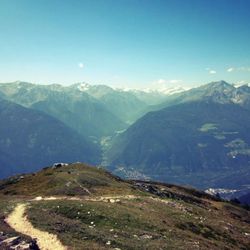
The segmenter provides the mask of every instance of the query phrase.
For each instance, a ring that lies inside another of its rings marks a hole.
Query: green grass
[[[217,130],[218,128],[217,129],[217,124],[211,123],[205,123],[207,124],[203,124],[201,128],[199,130],[202,132],[208,132],[212,130],[213,132],[213,130]]]
[[[236,249],[238,248],[247,249],[247,245],[250,241],[247,241],[240,232],[241,223],[233,219],[221,205],[221,210],[217,208],[213,207],[212,203],[223,205],[223,203],[213,201],[210,206],[210,212],[208,212],[208,207],[201,207],[172,199],[168,199],[169,205],[144,197],[136,200],[124,201],[112,204],[103,202],[77,201],[45,201],[32,204],[28,213],[29,218],[35,226],[47,231],[57,234],[64,244],[70,246],[74,249],[102,249],[109,249],[109,246],[105,244],[110,240],[112,248],[131,249],[187,249],[199,242],[201,249]],[[224,230],[229,222],[235,226],[232,231]],[[224,212],[227,220],[221,216]],[[240,213],[244,210],[239,209]]]
[[[131,194],[136,193],[129,184],[111,175],[103,169],[94,168],[84,164],[71,164],[71,165],[55,169],[51,168],[46,168],[35,174],[24,175],[24,179],[20,179],[18,176],[0,182],[0,194],[9,195],[23,195],[27,196],[54,195],[62,195],[81,196],[88,195],[87,189],[93,194],[105,195],[106,194]]]
[[[195,189],[172,185],[151,182],[137,183],[130,181],[123,181],[103,170],[80,164],[74,164],[57,169],[47,168],[35,174],[26,175],[22,178],[17,177],[0,182],[0,230],[13,235],[18,235],[15,231],[7,226],[3,220],[18,202],[25,202],[29,203],[27,214],[29,219],[36,228],[56,234],[63,243],[75,250],[88,249],[110,249],[114,248],[127,249],[234,249],[250,249],[250,237],[246,235],[250,232],[250,212],[233,204],[223,202]],[[127,195],[134,194],[137,198],[131,200],[120,198],[119,202],[115,203],[100,201],[86,201],[86,197],[98,197],[104,195]],[[44,196],[76,196],[83,199],[79,201],[65,200],[37,201],[27,202],[29,199],[39,195]],[[151,187],[155,195],[147,191],[147,186]],[[81,186],[89,190],[91,195],[85,193]]]

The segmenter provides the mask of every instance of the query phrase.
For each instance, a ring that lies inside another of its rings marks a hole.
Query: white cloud
[[[210,73],[208,74],[215,74],[218,73],[214,70],[210,68],[209,68],[204,69]]]
[[[164,79],[160,79],[156,81],[156,83],[161,84],[167,83],[168,82]]]
[[[232,68],[228,68],[227,71],[227,72],[238,71],[250,72],[250,67],[230,67]]]
[[[84,68],[84,64],[81,62],[79,63],[78,64],[79,68]]]
[[[163,79],[159,79],[155,81],[154,80],[154,84],[164,85],[169,84],[178,84],[184,82],[181,80],[173,79],[169,80]]]
[[[182,80],[169,80],[169,83],[173,84],[177,84],[182,82]]]
[[[235,70],[235,68],[231,67],[232,68],[228,68],[227,71],[227,72],[231,72]]]
[[[250,72],[250,67],[240,67],[236,69],[239,71],[246,71]]]

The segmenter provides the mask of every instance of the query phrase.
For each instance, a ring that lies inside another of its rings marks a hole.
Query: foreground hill
[[[96,164],[99,160],[100,153],[98,147],[58,120],[39,111],[28,109],[14,103],[1,99],[0,100],[0,156],[0,178],[1,178],[15,174],[35,170],[42,166],[50,164],[61,160],[70,162],[79,161],[83,161],[92,162],[92,164]]]
[[[234,104],[223,104],[206,100],[202,101],[189,102],[169,107],[156,112],[149,113],[135,123],[125,132],[118,137],[109,151],[110,164],[117,173],[133,177],[135,173],[139,172],[153,179],[158,180],[191,185],[202,188],[215,187],[238,188],[242,185],[249,184],[250,176],[250,138],[249,134],[250,124],[250,112],[246,109]]]
[[[59,245],[59,249],[116,249],[249,249],[250,239],[250,212],[240,207],[220,200],[197,190],[171,185],[138,181],[124,181],[103,170],[81,164],[71,164],[67,166],[46,168],[37,173],[13,177],[0,182],[0,232],[0,247],[6,247],[8,242],[13,245],[22,244],[19,242],[31,242],[30,234],[36,236],[38,245],[42,247],[44,239],[48,240],[47,245],[48,249],[54,249],[53,243]],[[11,237],[20,236],[15,242]],[[48,236],[45,232],[49,232],[55,236]]]

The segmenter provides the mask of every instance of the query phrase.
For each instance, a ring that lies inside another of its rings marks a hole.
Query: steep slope
[[[31,171],[40,167],[46,165],[59,161],[73,162],[83,160],[95,164],[99,161],[99,151],[98,147],[56,119],[38,111],[25,108],[21,106],[5,100],[0,99],[0,153],[0,157],[1,169],[0,178],[9,175],[22,172]]]
[[[41,110],[55,117],[85,136],[87,135],[94,140],[98,140],[102,137],[113,135],[117,132],[126,128],[150,110],[155,108],[150,105],[156,105],[161,103],[166,100],[168,95],[172,95],[176,90],[160,92],[156,90],[137,90],[115,89],[105,85],[90,85],[86,83],[79,83],[68,86],[63,86],[58,84],[44,85],[40,85],[24,82],[17,81],[12,83],[0,84],[0,94],[9,100],[26,107],[31,107],[35,109]],[[102,126],[98,125],[102,122]],[[177,89],[177,92],[182,91]]]
[[[249,184],[250,176],[250,138],[249,134],[250,124],[250,111],[233,104],[220,104],[210,101],[196,102],[191,102],[169,107],[159,111],[149,113],[139,120],[126,131],[117,138],[109,152],[110,164],[119,174],[119,170],[116,166],[124,167],[125,175],[129,174],[129,169],[132,173],[137,171],[153,179],[192,185],[203,188],[212,187],[233,187],[245,184]]]
[[[47,168],[37,173],[25,175],[21,177],[13,177],[0,182],[0,225],[1,237],[7,238],[21,236],[20,233],[26,234],[26,237],[38,237],[38,245],[43,246],[43,236],[57,238],[65,248],[80,250],[85,249],[190,249],[198,248],[203,249],[248,249],[250,242],[250,212],[241,207],[221,200],[198,190],[160,183],[136,181],[124,181],[110,174],[102,169],[93,168],[84,164],[72,164],[56,168]],[[2,243],[0,239],[0,248]]]
[[[4,97],[4,98],[16,103],[25,107],[29,107],[33,105],[34,103],[42,101],[46,99],[51,93],[58,92],[63,92],[63,88],[62,86],[58,84],[44,85],[38,85],[26,82],[18,81],[14,82],[8,83],[1,83],[0,86],[0,92]]]
[[[244,195],[239,197],[238,199],[242,204],[246,204],[250,206],[250,193],[248,193]]]
[[[205,100],[223,104],[236,104],[246,108],[250,110],[250,88],[248,85],[244,85],[237,87],[224,81],[219,81],[217,82],[212,82],[180,93],[168,96],[165,102],[163,102],[159,105],[151,106],[151,110],[159,110],[163,108],[178,104],[184,103],[192,101],[200,101]]]
[[[124,129],[126,127],[125,124],[114,115],[103,105],[101,103],[84,93],[77,96],[71,93],[61,94],[63,95],[58,94],[53,97],[49,97],[42,101],[36,103],[32,105],[32,108],[42,111],[50,115],[55,117],[74,129],[79,133],[87,137],[88,137],[94,141],[99,139],[104,136],[112,135],[115,131]]]
[[[141,101],[147,104],[148,105],[157,105],[164,102],[167,98],[168,96],[172,94],[171,92],[167,93],[163,92],[160,92],[156,90],[147,89],[143,90],[139,90],[133,89],[135,90],[129,90],[128,92],[132,93],[135,96]],[[146,108],[148,108],[147,106]]]
[[[5,97],[7,99],[25,107],[30,107],[44,112],[58,119],[81,134],[92,139],[93,141],[98,140],[100,137],[112,134],[117,130],[125,129],[125,124],[111,112],[106,107],[103,103],[92,97],[86,93],[81,91],[77,88],[65,87],[57,84],[47,85],[38,85],[22,82],[13,82],[15,83],[0,84],[0,91]]]
[[[128,92],[116,91],[113,93],[109,93],[101,97],[100,100],[108,107],[109,107],[112,112],[122,120],[128,124],[130,124],[134,122],[140,117],[141,117],[142,112],[148,105],[140,100],[133,94]]]
[[[148,105],[147,103],[139,99],[134,92],[130,91],[125,91],[121,89],[114,89],[105,85],[91,85],[84,83],[86,84],[76,84],[71,86],[72,89],[77,89],[97,99],[105,105],[108,110],[109,110],[116,116],[125,123],[130,124],[132,123],[140,117],[142,112]]]

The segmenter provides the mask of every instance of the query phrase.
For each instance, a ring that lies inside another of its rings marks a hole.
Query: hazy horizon
[[[183,88],[183,90],[188,90],[194,88],[200,87],[204,85],[209,84],[213,82],[220,82],[225,80],[221,79],[222,80],[216,80],[211,82],[207,82],[199,83],[195,85],[187,85],[183,86],[177,82],[175,86],[173,83],[169,85],[168,83],[159,81],[159,82],[152,83],[151,85],[138,87],[134,86],[135,87],[119,86],[115,86],[110,84],[96,83],[92,83],[84,81],[80,82],[74,82],[69,84],[55,83],[41,83],[18,80],[10,82],[0,82],[0,84],[4,84],[19,83],[17,82],[24,83],[28,83],[36,85],[42,85],[46,86],[53,85],[60,85],[64,87],[68,87],[72,86],[76,84],[85,84],[91,86],[103,86],[101,85],[107,86],[114,89],[119,89],[127,91],[132,90],[149,91],[147,90],[157,91],[161,92],[161,90],[163,91],[169,89],[175,89]],[[237,83],[229,82],[225,81],[226,82],[237,87],[238,86],[247,85],[248,87],[250,83],[245,82],[243,83]]]
[[[189,87],[222,79],[228,82],[241,83],[250,82],[250,17],[249,12],[250,2],[242,0],[200,1],[194,0],[186,2],[180,1],[140,1],[136,0],[118,1],[109,0],[105,1],[62,1],[0,0],[0,19],[1,34],[4,39],[0,40],[1,51],[0,70],[0,82],[11,82],[19,79],[31,82],[47,84],[58,83],[66,85],[77,82],[87,82],[93,84],[106,84],[114,87],[145,88],[155,83],[164,83],[172,87],[177,85]]]

